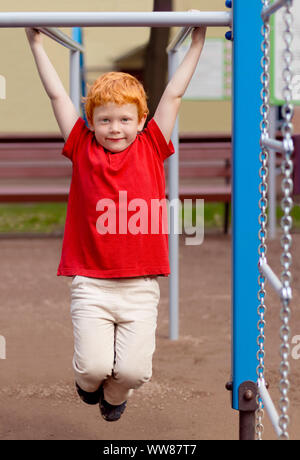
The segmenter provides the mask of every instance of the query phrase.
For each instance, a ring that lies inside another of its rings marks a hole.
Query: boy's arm
[[[184,59],[169,82],[162,96],[154,115],[154,119],[162,132],[167,142],[169,142],[179,109],[182,96],[183,96],[194,73],[204,45],[206,31],[206,27],[200,27],[193,30],[192,35],[192,43]]]
[[[54,113],[62,135],[66,141],[71,131],[79,116],[75,107],[64,87],[57,73],[49,59],[43,47],[41,32],[34,29],[26,29],[26,32],[37,67],[40,77],[46,92],[50,99]]]

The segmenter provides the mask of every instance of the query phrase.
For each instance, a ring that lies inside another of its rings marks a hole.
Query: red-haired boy
[[[165,194],[164,160],[174,152],[170,139],[183,95],[194,73],[204,44],[206,28],[200,27],[193,30],[191,45],[183,61],[166,87],[153,118],[143,130],[148,112],[146,97],[143,87],[133,76],[124,73],[112,72],[100,76],[89,90],[85,105],[89,128],[79,116],[63,86],[43,47],[41,34],[33,29],[25,29],[43,85],[51,101],[54,113],[65,143],[62,153],[72,161],[73,168],[61,258],[57,274],[73,277],[71,292],[71,308],[74,336],[74,348],[73,365],[77,390],[81,398],[88,404],[99,404],[102,417],[108,421],[117,421],[125,410],[127,400],[133,389],[137,389],[151,378],[157,319],[157,310],[160,294],[157,277],[169,275],[168,244],[167,235],[153,220],[151,213],[153,201],[164,201]]]

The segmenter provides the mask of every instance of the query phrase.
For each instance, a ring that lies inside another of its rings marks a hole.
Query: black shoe
[[[103,388],[101,385],[102,392],[99,403],[101,415],[106,421],[111,422],[119,420],[121,416],[125,410],[127,402],[128,401],[126,401],[119,405],[112,405],[108,403],[108,402],[104,400],[103,392]]]
[[[80,397],[85,403],[90,405],[94,405],[98,404],[100,399],[101,393],[101,387],[100,385],[99,389],[94,392],[87,392],[81,389],[77,383],[75,382],[77,392]]]

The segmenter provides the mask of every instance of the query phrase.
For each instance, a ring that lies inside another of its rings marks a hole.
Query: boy
[[[205,40],[206,28],[200,27],[193,30],[190,49],[165,90],[153,118],[143,132],[148,112],[145,93],[141,84],[133,76],[113,71],[99,77],[89,91],[86,101],[86,111],[89,129],[79,116],[43,48],[41,34],[33,29],[25,29],[42,83],[51,101],[55,117],[66,143],[62,153],[73,162],[73,170],[61,258],[57,275],[73,277],[71,292],[71,310],[74,334],[74,348],[73,365],[76,389],[82,400],[88,404],[99,404],[101,414],[106,421],[116,421],[122,416],[130,393],[151,379],[152,371],[152,357],[154,352],[157,311],[160,293],[157,277],[169,275],[168,247],[167,234],[161,231],[161,213],[153,215],[153,204],[165,199],[165,185],[163,161],[174,152],[170,139],[182,97],[196,68]]]

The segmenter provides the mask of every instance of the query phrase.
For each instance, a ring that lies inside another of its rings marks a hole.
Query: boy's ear
[[[89,116],[87,120],[88,127],[91,131],[95,131],[95,128],[93,122],[93,114],[91,119]]]
[[[139,122],[138,127],[138,131],[142,131],[147,118],[147,113],[144,113],[144,114],[140,121]]]

